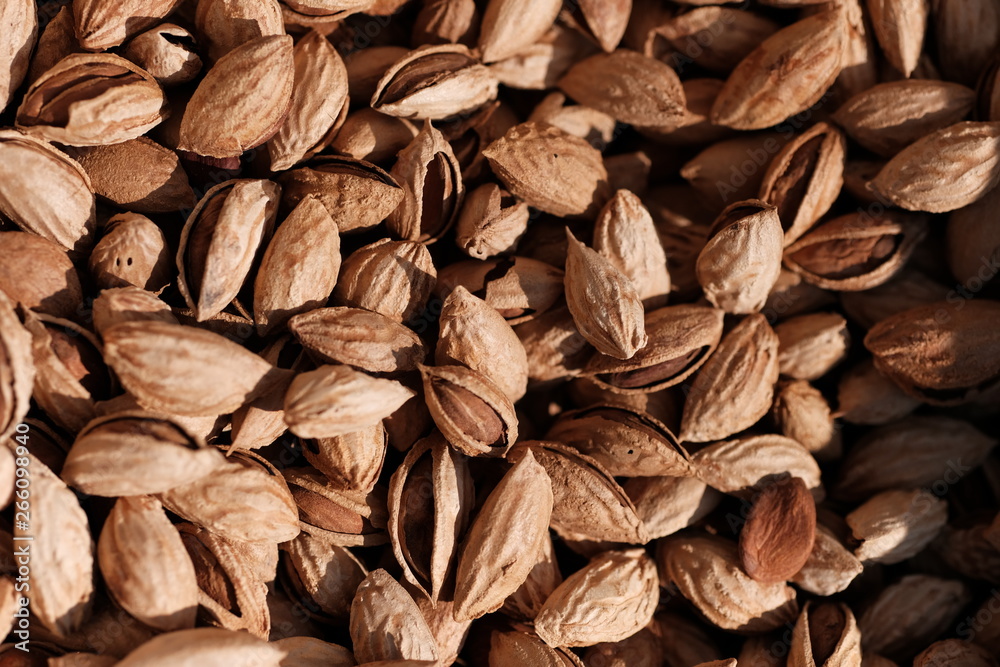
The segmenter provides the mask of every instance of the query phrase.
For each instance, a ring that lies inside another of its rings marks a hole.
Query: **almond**
[[[739,555],[744,570],[755,580],[764,583],[777,583],[790,579],[803,567],[810,555],[814,544],[816,527],[816,513],[815,502],[805,483],[798,477],[786,477],[765,487],[757,497],[748,515],[739,540]]]

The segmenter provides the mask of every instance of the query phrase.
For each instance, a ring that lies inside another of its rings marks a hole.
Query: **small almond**
[[[798,477],[786,477],[765,487],[756,498],[748,515],[739,540],[739,556],[744,569],[754,580],[764,583],[778,583],[792,578],[803,566],[810,556],[815,538],[816,522],[815,502],[805,483]]]

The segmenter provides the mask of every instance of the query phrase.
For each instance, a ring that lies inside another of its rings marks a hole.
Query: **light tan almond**
[[[782,227],[776,207],[759,200],[748,200],[734,203],[723,210],[709,231],[705,246],[698,255],[695,271],[706,297],[712,304],[729,313],[736,314],[756,313],[760,310],[780,275],[783,240]]]
[[[855,554],[861,562],[893,564],[913,557],[931,542],[943,528],[947,520],[947,502],[924,490],[907,490],[903,489],[881,492],[846,516],[846,522],[851,528],[853,538],[860,544],[855,550]]]
[[[712,107],[711,118],[713,123],[744,130],[767,128],[807,109],[818,102],[839,73],[846,40],[846,27],[841,11],[834,9],[801,20],[779,31],[763,42],[741,62],[731,74]]]
[[[387,69],[380,81],[371,100],[371,108],[388,115],[404,118],[439,120],[461,115],[468,115],[497,97],[497,79],[491,70],[478,61],[468,48],[460,44],[423,45],[409,53]]]
[[[925,0],[865,0],[870,15],[874,33],[887,60],[906,77],[910,76],[917,67],[922,49],[929,16],[929,3]]]
[[[717,490],[744,498],[752,498],[756,488],[761,488],[778,477],[788,473],[803,480],[817,501],[822,500],[824,492],[821,482],[819,465],[810,453],[797,442],[786,437],[775,435],[758,435],[745,437],[713,444],[693,454],[692,460],[698,470],[701,479]]]
[[[122,667],[178,667],[197,664],[203,667],[225,667],[237,664],[252,665],[256,667],[282,667],[286,651],[273,644],[246,633],[216,628],[197,628],[161,634],[132,651],[118,664]]]
[[[559,82],[559,88],[579,103],[605,113],[623,123],[664,128],[680,124],[684,117],[686,100],[679,79],[673,69],[661,62],[632,51],[622,49],[609,54],[598,54],[575,64]]]
[[[662,577],[678,586],[682,595],[690,601],[716,626],[729,630],[750,633],[766,632],[780,627],[794,619],[798,612],[794,589],[782,583],[764,584],[754,581],[740,567],[736,543],[717,536],[695,535],[669,537],[659,543],[657,554],[657,562]]]
[[[61,60],[31,84],[17,112],[16,125],[28,133],[49,141],[78,146],[108,145],[137,138],[162,122],[168,115],[165,94],[151,75],[124,58],[108,53],[94,54],[71,54]],[[109,108],[114,108],[115,114],[104,113]]]
[[[651,621],[659,598],[659,584],[653,560],[641,548],[627,551],[609,551],[595,558],[557,587],[546,601],[535,620],[535,630],[549,646],[587,646],[602,642],[620,641],[638,632]]]
[[[340,56],[331,43],[318,32],[313,31],[297,43],[292,51],[295,71],[291,105],[287,116],[277,132],[267,143],[272,171],[281,171],[311,157],[326,147],[346,117],[348,100],[348,82],[346,68]]]
[[[171,13],[181,4],[181,0],[157,0],[143,3],[141,7],[109,0],[73,0],[72,7],[76,35],[81,47],[89,51],[105,51],[120,45],[130,37],[154,25]]]
[[[230,51],[215,64],[201,81],[187,105],[181,123],[178,149],[216,158],[238,157],[245,151],[263,144],[277,132],[291,108],[295,74],[292,39],[284,34],[254,39]]]
[[[631,280],[602,255],[577,240],[567,227],[568,247],[565,280],[566,300],[581,335],[603,353],[618,359],[630,359],[647,344],[642,302]],[[593,308],[597,303],[604,304],[602,308]]]
[[[299,374],[289,386],[284,403],[285,419],[294,434],[307,438],[326,438],[353,432],[372,426],[393,412],[414,395],[413,391],[396,381],[376,378],[342,365],[324,365],[316,370]]]
[[[784,245],[788,246],[814,225],[831,207],[840,193],[842,186],[846,147],[845,137],[841,131],[825,123],[818,123],[784,146],[775,156],[769,165],[761,185],[760,198],[776,207],[779,219],[784,230]]]
[[[190,416],[216,415],[231,412],[267,388],[268,384],[276,380],[275,368],[257,355],[218,334],[192,327],[161,322],[139,321],[119,324],[104,332],[105,356],[124,387],[148,408]]]
[[[896,205],[909,210],[937,213],[951,211],[968,205],[978,200],[995,187],[1000,177],[1000,123],[978,122],[962,122],[929,134],[904,149],[889,161],[871,182],[870,189]]]
[[[65,636],[81,627],[90,614],[95,591],[94,574],[94,548],[87,517],[76,496],[54,473],[35,457],[29,456],[31,512],[32,521],[24,527],[13,526],[14,544],[21,544],[20,538],[30,545],[30,561],[31,587],[26,591],[32,613],[40,623],[58,636]]]
[[[301,201],[278,227],[261,259],[254,282],[254,318],[260,333],[265,335],[282,327],[296,314],[311,311],[324,305],[333,291],[340,268],[340,234],[336,224],[325,207],[316,198],[308,197]]]
[[[38,23],[34,0],[17,0],[12,2],[6,2],[0,10],[0,24],[6,27],[5,33],[0,43],[0,111],[4,110],[11,101],[28,71],[31,53],[35,46],[38,34]]]
[[[820,524],[816,528],[815,541],[812,551],[805,565],[789,580],[804,590],[822,596],[831,596],[846,589],[864,569],[863,565],[841,542],[831,530]]]
[[[629,498],[610,474],[596,461],[561,443],[528,441],[520,443],[510,452],[509,460],[516,462],[529,451],[546,470],[552,482],[554,500],[551,524],[554,530],[561,535],[600,541],[640,544],[648,542],[650,537]]]
[[[0,130],[0,211],[20,228],[43,237],[67,249],[82,253],[88,251],[95,241],[96,209],[93,186],[85,170],[75,161],[46,142],[15,130]],[[35,196],[25,197],[24,192],[33,192]]]
[[[419,609],[405,589],[383,569],[377,569],[370,573],[359,587],[351,607],[350,632],[356,657],[363,663],[376,662],[380,660],[437,660],[437,647],[433,636]]]
[[[490,63],[514,56],[525,50],[541,38],[552,25],[556,18],[561,7],[559,0],[490,0],[484,12],[478,46],[484,62]]]
[[[537,555],[548,536],[548,529],[552,508],[552,485],[547,473],[528,451],[508,472],[487,498],[469,530],[457,567],[454,616],[459,620],[473,619],[500,608],[506,599],[522,585],[535,565]],[[517,526],[517,539],[511,539],[508,526]]]
[[[959,84],[942,81],[912,79],[879,84],[857,94],[845,102],[835,113],[833,117],[853,139],[866,148],[886,157],[890,157],[921,137],[963,120],[971,110],[975,102],[974,91]]]
[[[593,218],[611,194],[607,180],[608,176],[599,152],[583,140],[553,126],[541,123],[527,122],[514,127],[502,137],[483,149],[493,171],[510,192],[523,199],[530,205],[554,215]],[[546,179],[533,178],[537,173],[546,173]]]
[[[723,339],[718,348],[698,372],[686,398],[680,432],[681,441],[704,442],[725,438],[753,425],[769,410],[778,376],[778,338],[762,314],[755,314],[745,318]]]
[[[149,626],[166,632],[194,627],[198,603],[198,589],[194,568],[177,531],[166,515],[159,501],[149,496],[135,496],[118,498],[103,526],[98,544],[98,560],[102,574],[112,596],[128,612]]]

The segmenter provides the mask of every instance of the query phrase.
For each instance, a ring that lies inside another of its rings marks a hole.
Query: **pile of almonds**
[[[997,667],[1000,645],[1000,283],[1000,3],[995,0],[674,0],[4,0],[0,5],[0,438],[0,635],[0,664],[24,667],[340,667],[344,666],[593,667]]]

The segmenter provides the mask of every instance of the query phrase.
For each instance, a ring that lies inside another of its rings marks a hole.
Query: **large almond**
[[[713,123],[742,130],[761,129],[775,125],[809,108],[818,102],[840,72],[842,56],[845,47],[846,27],[840,11],[836,9],[806,18],[776,33],[763,42],[741,62],[730,75],[712,108],[711,119]]]
[[[553,126],[544,123],[528,122],[512,127],[506,135],[486,147],[483,151],[494,172],[508,190],[531,205],[553,215],[593,218],[611,195],[608,177],[600,152],[585,141]],[[545,174],[545,178],[538,178],[538,174]]]
[[[238,157],[245,151],[262,144],[277,132],[291,107],[294,78],[293,46],[291,36],[274,35],[254,39],[227,53],[211,68],[190,99],[181,122],[179,149],[217,158]]]
[[[609,54],[597,54],[574,65],[559,82],[558,87],[579,103],[605,113],[624,123],[646,126],[663,127],[680,125],[685,117],[685,94],[676,73],[666,64],[635,52],[622,49]]]
[[[274,367],[259,356],[218,334],[193,327],[152,321],[138,321],[119,324],[104,332],[105,357],[124,387],[145,407],[195,417],[230,413],[267,388],[266,377],[273,377]]]
[[[868,333],[864,341],[866,348],[874,355],[876,368],[912,396],[933,404],[946,405],[964,402],[1000,383],[1000,339],[997,334],[1000,317],[1000,302],[981,299],[932,303],[904,311],[878,322]]]
[[[977,201],[995,187],[1000,179],[1000,122],[969,122],[955,124],[926,136],[907,147],[886,164],[871,182],[869,188],[893,204],[909,210],[937,213],[955,210]]]

